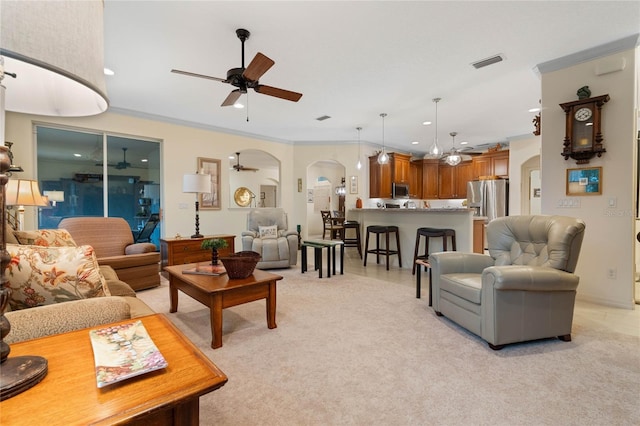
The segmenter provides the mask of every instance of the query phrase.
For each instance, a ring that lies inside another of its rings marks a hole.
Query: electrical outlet
[[[611,208],[615,208],[617,205],[617,198],[615,197],[613,197],[608,199],[608,207]]]
[[[616,268],[608,268],[607,271],[607,277],[610,279],[616,279],[617,275],[617,271]]]

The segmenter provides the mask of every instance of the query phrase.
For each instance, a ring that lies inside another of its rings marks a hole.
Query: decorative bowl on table
[[[230,279],[241,279],[249,277],[253,272],[257,264],[261,260],[261,256],[259,253],[251,251],[242,251],[226,256],[220,257],[219,259],[223,264]]]

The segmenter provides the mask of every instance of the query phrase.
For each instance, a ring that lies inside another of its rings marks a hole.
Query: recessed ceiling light
[[[411,143],[412,145],[416,145],[419,144],[419,141],[412,141]]]
[[[111,76],[115,75],[115,73],[114,71],[110,69],[105,67],[104,70],[104,75]]]
[[[141,162],[145,163],[148,162],[148,159],[144,158],[140,160],[142,161]]]
[[[228,159],[232,160],[236,158],[234,157],[236,156],[230,155],[229,154]]]
[[[468,141],[464,141],[460,142],[460,145],[467,145],[468,143]]]
[[[432,123],[431,121],[424,121],[422,124],[426,126],[429,125],[433,124]]]
[[[531,113],[538,112],[542,109],[538,107],[536,108],[532,108],[527,111]]]
[[[233,105],[234,108],[239,109],[243,109],[244,107],[244,105],[239,102],[235,102]]]
[[[74,153],[74,155],[73,153],[74,157],[82,157],[82,155],[78,153]]]

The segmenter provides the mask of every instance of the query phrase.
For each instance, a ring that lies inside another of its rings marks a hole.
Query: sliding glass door
[[[135,237],[153,213],[158,213],[160,208],[160,145],[158,141],[143,140],[135,137],[72,129],[51,127],[38,125],[36,129],[37,141],[37,171],[40,188],[51,201],[51,206],[39,210],[39,229],[56,228],[61,218],[73,216],[99,216],[122,217],[128,222]],[[151,241],[159,244],[159,226],[154,233]]]

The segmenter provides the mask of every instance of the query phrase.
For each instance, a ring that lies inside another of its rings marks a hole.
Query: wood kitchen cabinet
[[[422,160],[418,160],[410,162],[410,180],[409,182],[410,198],[414,198],[418,199],[422,198]]]
[[[452,166],[445,164],[440,164],[438,171],[438,198],[443,199],[455,199],[466,198],[467,182],[473,177],[473,165],[472,161],[465,161],[456,166]]]
[[[439,160],[422,160],[422,196],[419,198],[426,199],[437,199],[438,197],[439,164]]]
[[[389,153],[389,160],[387,164],[379,164],[377,161],[377,155],[369,157],[369,165],[370,179],[369,184],[370,198],[392,198],[392,182],[410,184],[411,174],[410,155],[395,153]]]
[[[474,157],[473,160],[473,179],[477,179],[484,176],[498,176],[504,178],[508,178],[509,172],[509,150],[503,150],[501,151],[490,152]]]
[[[391,167],[390,162],[386,164],[379,164],[377,161],[377,155],[369,157],[369,198],[391,198],[392,195],[391,190]]]

